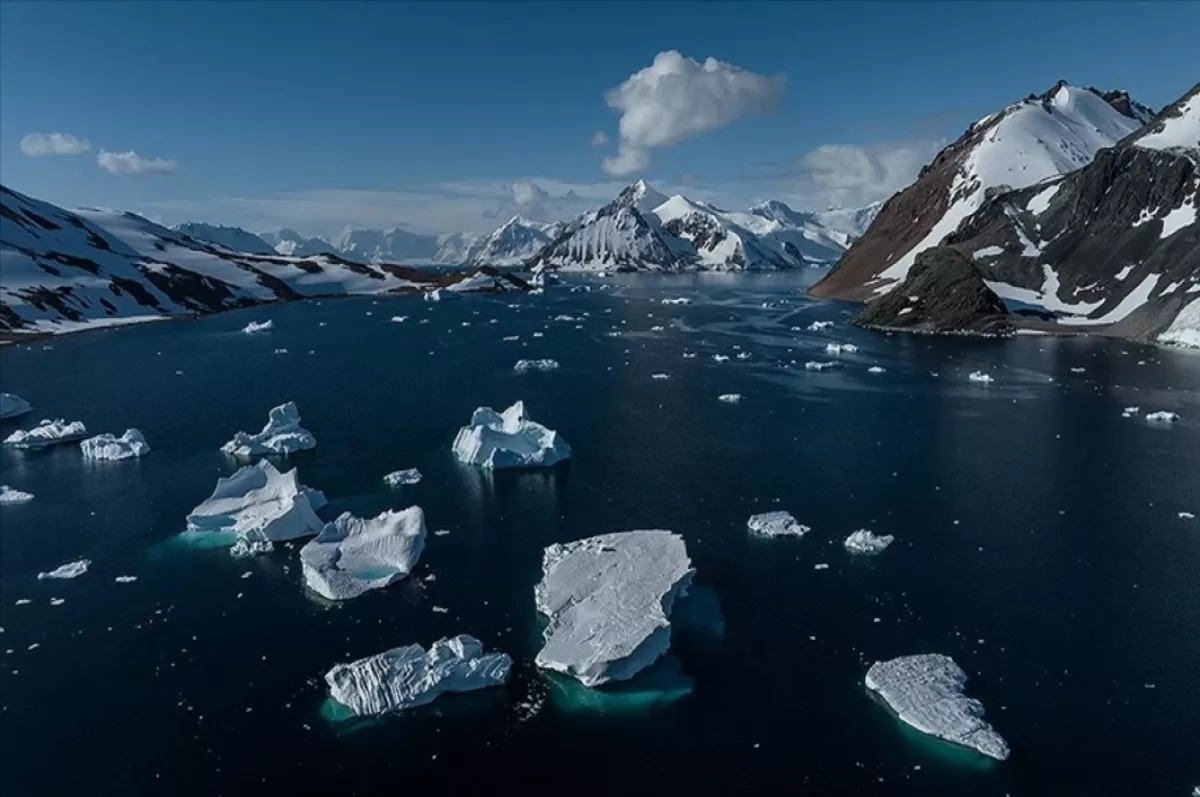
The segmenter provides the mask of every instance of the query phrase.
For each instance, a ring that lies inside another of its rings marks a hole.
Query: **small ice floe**
[[[814,321],[807,326],[808,331],[821,331],[830,329],[834,326],[834,322],[828,321]]]
[[[1009,755],[1009,746],[983,718],[984,709],[981,703],[964,695],[964,688],[967,676],[950,657],[938,654],[923,654],[902,657],[873,664],[865,678],[866,688],[880,695],[902,721],[919,731],[978,751],[997,760],[1006,760]]]
[[[325,526],[319,534],[301,548],[300,557],[306,585],[324,598],[335,601],[350,600],[371,590],[385,587],[409,575],[423,551],[426,533],[423,512],[420,507],[411,507],[402,511],[386,511],[371,519],[358,518],[347,512]]]
[[[666,380],[670,379],[670,375],[665,373],[655,373],[650,376],[654,380]]]
[[[447,300],[452,300],[461,298],[457,292],[439,288],[430,291],[424,293],[423,297],[425,301],[436,302]]]
[[[740,352],[736,355],[738,360],[748,360],[752,355],[748,352],[742,351],[744,352]]]
[[[560,365],[555,359],[536,359],[532,360],[522,359],[515,364],[513,370],[519,374],[523,374],[535,371],[546,372],[559,369]]]
[[[83,439],[87,434],[86,426],[82,422],[74,421],[69,423],[62,419],[50,420],[41,420],[39,425],[29,430],[18,430],[11,433],[4,441],[5,445],[24,450],[45,448],[53,445],[77,441]]]
[[[691,304],[691,299],[684,297],[678,297],[674,298],[665,298],[661,300],[661,305],[686,305]]]
[[[1072,373],[1081,374],[1086,372],[1086,368],[1082,367],[1071,367],[1070,370]]]
[[[422,476],[417,468],[409,468],[390,473],[384,476],[383,480],[388,486],[393,487],[416,484],[421,481]]]
[[[467,634],[438,640],[426,652],[419,644],[398,647],[373,656],[334,666],[325,676],[333,700],[358,716],[376,716],[428,704],[443,694],[472,691],[502,684],[507,680],[512,664],[511,658],[505,653],[484,653],[482,643]]]
[[[295,402],[288,402],[270,410],[268,422],[259,434],[250,434],[243,432],[237,432],[233,439],[224,444],[221,449],[224,453],[237,457],[250,457],[274,454],[283,455],[314,448],[316,444],[315,436],[300,426],[300,415]]]
[[[652,332],[660,332],[664,331],[664,327],[660,325],[655,325],[657,326],[652,326],[650,330]]]
[[[747,527],[750,532],[759,536],[771,538],[789,536],[800,537],[812,530],[808,526],[801,524],[787,511],[772,511],[751,516],[747,522]]]
[[[693,352],[688,352],[684,351],[682,355],[684,359],[694,359],[697,355]]]
[[[49,605],[54,606],[60,606],[65,603],[65,599],[58,597],[52,597],[49,602]]]
[[[230,556],[234,558],[244,558],[265,555],[274,551],[274,543],[268,539],[257,539],[243,536],[238,538],[229,549]],[[246,572],[243,577],[250,575]]]
[[[544,337],[544,333],[539,331],[536,331],[532,333],[532,337],[536,338],[540,338]]]
[[[844,546],[850,553],[868,555],[878,554],[887,548],[894,540],[893,535],[876,535],[868,529],[861,529],[849,535],[844,542]]]
[[[268,320],[264,322],[249,322],[242,330],[242,332],[249,334],[271,331],[273,330],[273,320]]]
[[[1181,416],[1176,413],[1168,411],[1160,411],[1147,414],[1144,417],[1147,422],[1154,424],[1170,424],[1180,420]]]
[[[1123,408],[1122,415],[1123,417],[1128,418],[1132,417],[1136,415],[1140,412],[1140,407],[1134,406]]]
[[[509,335],[511,336],[506,336],[502,338],[502,342],[511,342],[516,341],[520,339],[520,335]]]
[[[825,570],[829,569],[829,565],[825,563],[818,563],[813,566],[813,570]]]
[[[188,531],[194,533],[210,532],[232,534],[245,541],[245,553],[260,553],[270,549],[253,543],[291,540],[313,535],[321,531],[324,525],[315,512],[327,503],[322,492],[298,484],[296,469],[281,474],[270,461],[264,460],[252,466],[244,466],[230,476],[219,480],[211,496],[187,516]]]
[[[403,316],[394,316],[389,320],[393,323],[402,323],[408,320],[409,316],[405,315]]]
[[[0,505],[9,504],[16,504],[30,501],[34,498],[33,494],[21,491],[6,485],[0,485]]]
[[[852,354],[858,352],[858,346],[848,343],[828,343],[825,348],[826,353],[835,356],[842,354]]]
[[[725,355],[715,354],[711,357],[714,361],[720,363],[729,361],[730,357]]]
[[[288,349],[284,348],[276,348],[274,351],[275,354],[286,354],[288,353]]]
[[[480,407],[473,413],[470,424],[460,429],[453,443],[454,454],[462,462],[481,466],[490,469],[548,467],[570,458],[570,446],[555,431],[533,421],[526,415],[523,401],[518,401],[500,414],[488,407]]]
[[[832,370],[840,365],[836,362],[830,361],[826,362],[814,361],[809,361],[805,363],[805,370],[818,372]]]
[[[989,384],[994,382],[994,379],[991,375],[981,371],[973,371],[968,376],[968,380],[972,382],[984,384]]]
[[[91,563],[90,560],[84,559],[62,565],[51,571],[47,572],[40,572],[37,576],[38,580],[57,579],[72,579],[80,576],[86,573]]]
[[[872,366],[867,369],[868,373],[876,374],[880,374],[885,372],[884,368],[880,366]]]
[[[125,575],[117,576],[113,579],[117,583],[132,583],[137,580],[137,576]]]
[[[534,662],[539,667],[572,676],[588,687],[629,679],[668,652],[671,638],[671,615],[676,599],[686,594],[694,574],[682,536],[663,530],[615,532],[564,544],[552,544],[543,551],[541,580],[535,588],[536,609],[547,618],[543,645]]]
[[[10,419],[20,417],[30,412],[32,408],[28,401],[16,394],[8,393],[0,393],[0,420]]]
[[[449,609],[445,607],[435,605],[431,607],[431,611],[435,613],[442,614],[449,614]]]
[[[1195,517],[1194,513],[1187,511],[1181,511],[1177,514],[1180,519],[1189,520],[1194,519]]]
[[[735,393],[730,393],[726,394],[722,394],[718,396],[718,400],[725,403],[735,404],[740,402],[743,398],[741,394]]]
[[[80,446],[83,459],[115,461],[137,458],[149,453],[150,449],[141,431],[134,428],[129,428],[119,437],[106,433],[81,441]]]

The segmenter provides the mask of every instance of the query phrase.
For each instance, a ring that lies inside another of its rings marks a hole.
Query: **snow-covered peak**
[[[624,189],[616,199],[616,204],[634,208],[643,212],[650,211],[657,207],[667,200],[666,196],[652,187],[644,179],[640,179]]]
[[[512,265],[520,263],[532,256],[549,243],[551,239],[546,230],[550,226],[528,220],[518,215],[511,219],[487,237],[472,259],[475,264]]]
[[[1200,148],[1200,84],[1197,84],[1175,104],[1164,111],[1154,124],[1149,127],[1146,132],[1134,141],[1135,146],[1158,150],[1181,150],[1194,151]]]
[[[290,228],[284,228],[272,233],[263,233],[258,236],[273,246],[276,253],[286,256],[307,257],[322,254],[338,254],[338,250],[329,242],[318,237],[306,238]]]
[[[185,222],[170,228],[176,231],[197,240],[219,245],[234,251],[265,255],[272,255],[278,252],[262,238],[239,227],[209,224],[201,222]]]

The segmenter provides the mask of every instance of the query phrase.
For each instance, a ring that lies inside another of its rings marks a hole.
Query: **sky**
[[[1063,78],[1074,84],[1126,89],[1140,102],[1161,109],[1200,80],[1195,48],[1200,3],[965,3],[604,2],[518,3],[48,2],[0,1],[0,183],[58,205],[126,208],[165,223],[196,220],[261,230],[289,227],[307,235],[330,235],[346,225],[422,232],[489,231],[516,213],[544,221],[563,218],[608,201],[626,184],[643,177],[658,189],[739,209],[770,197],[803,209],[867,204],[896,192],[973,121]]]

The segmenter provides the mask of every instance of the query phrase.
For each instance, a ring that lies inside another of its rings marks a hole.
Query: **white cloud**
[[[920,171],[947,142],[941,140],[919,140],[902,142],[885,142],[868,145],[826,144],[798,157],[794,174],[798,178],[789,188],[788,201],[802,207],[817,208],[833,205],[857,207],[888,197],[912,183]]]
[[[604,146],[609,143],[609,139],[606,133],[602,130],[598,130],[591,136],[590,145],[593,147]]]
[[[53,132],[48,134],[40,133],[29,133],[20,140],[20,149],[26,156],[33,157],[49,155],[76,155],[91,150],[91,143],[86,139],[80,139],[72,135],[59,132]]]
[[[161,158],[147,158],[140,156],[134,151],[130,151],[119,153],[101,149],[97,156],[97,162],[103,168],[113,174],[121,175],[151,173],[170,173],[177,170],[178,164],[173,160]]]
[[[710,57],[701,64],[672,50],[659,53],[651,65],[633,74],[619,86],[606,92],[605,99],[610,108],[620,111],[618,155],[604,159],[603,167],[610,175],[623,176],[647,168],[651,150],[667,146],[725,126],[742,116],[773,111],[786,93],[784,75],[770,76],[760,75]]]

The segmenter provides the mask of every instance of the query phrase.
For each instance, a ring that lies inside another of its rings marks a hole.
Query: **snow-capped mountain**
[[[217,244],[231,250],[255,254],[272,255],[277,253],[273,246],[262,238],[238,227],[215,225],[198,222],[186,222],[173,226],[171,229],[200,241]]]
[[[318,237],[305,237],[290,229],[284,228],[276,231],[260,233],[259,237],[271,245],[278,254],[295,257],[306,257],[324,254],[339,254],[338,250],[330,242]]]
[[[1109,147],[1139,129],[1148,117],[1148,110],[1120,91],[1103,93],[1095,89],[1073,87],[1061,81],[1044,94],[1027,98],[973,123],[959,139],[941,151],[912,184],[886,202],[865,234],[852,245],[834,269],[812,289],[813,295],[854,299],[885,292],[902,282],[919,253],[940,243],[995,193],[1025,187],[1086,166],[1101,148]]]
[[[863,235],[882,209],[884,202],[881,200],[859,208],[832,207],[812,214],[817,224],[824,228],[827,234],[839,241],[845,247],[849,247],[852,243]]]
[[[437,236],[437,251],[432,262],[436,264],[459,265],[474,262],[476,252],[481,245],[483,238],[480,234],[471,232],[444,233]]]
[[[337,252],[346,257],[366,263],[421,261],[432,261],[436,256],[440,247],[437,236],[412,233],[400,228],[392,228],[385,230],[359,229],[348,227],[329,241]]]
[[[519,216],[515,216],[485,238],[472,256],[472,262],[480,264],[499,265],[518,265],[533,256],[553,240],[561,230],[562,224],[544,224],[527,220]]]

